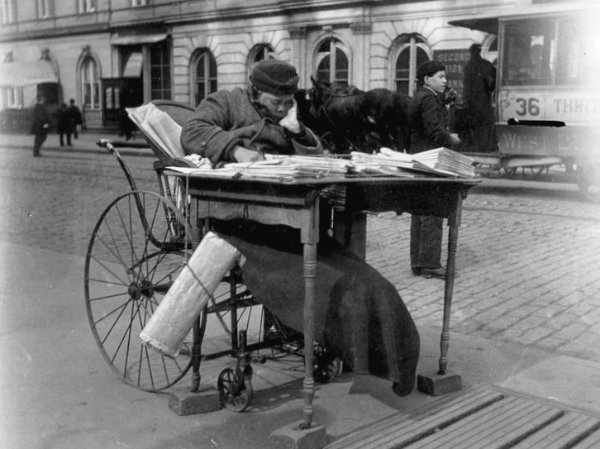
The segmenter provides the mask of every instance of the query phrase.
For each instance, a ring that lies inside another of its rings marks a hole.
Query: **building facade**
[[[468,58],[468,48],[474,42],[482,44],[484,58],[494,61],[497,53],[496,35],[451,25],[450,21],[463,19],[499,9],[511,9],[537,0],[439,0],[419,1],[395,0],[81,0],[0,0],[0,126],[9,130],[22,126],[23,116],[33,105],[38,94],[43,93],[53,106],[73,98],[83,111],[85,127],[89,129],[116,129],[124,107],[133,106],[155,99],[170,99],[196,106],[211,91],[246,85],[249,67],[260,59],[271,57],[289,61],[299,69],[301,87],[310,87],[312,77],[356,86],[361,89],[385,87],[411,96],[416,84],[416,69],[420,63],[435,58],[444,61],[451,84],[460,91],[463,64]]]

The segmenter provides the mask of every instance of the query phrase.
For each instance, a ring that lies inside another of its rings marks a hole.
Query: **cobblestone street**
[[[592,360],[600,361],[600,270],[600,206],[581,201],[573,186],[546,183],[540,188],[519,188],[499,180],[484,179],[482,185],[473,189],[465,201],[459,239],[451,330],[462,334],[515,343]],[[128,185],[115,160],[109,155],[79,152],[48,152],[40,159],[33,159],[28,151],[3,149],[1,171],[2,192],[0,221],[5,241],[83,256],[95,224],[104,208],[119,195],[128,191]],[[443,281],[411,276],[409,268],[408,253],[409,217],[387,213],[368,217],[368,261],[396,285],[420,327],[441,326]],[[157,190],[150,157],[125,156],[140,189]]]

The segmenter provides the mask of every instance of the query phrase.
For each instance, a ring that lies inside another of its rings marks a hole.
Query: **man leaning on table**
[[[297,117],[294,97],[299,79],[294,67],[281,61],[269,59],[257,63],[251,73],[248,89],[237,88],[230,91],[222,90],[207,96],[197,109],[194,117],[185,127],[182,134],[182,144],[186,151],[200,154],[210,159],[215,165],[224,162],[250,162],[264,159],[263,153],[318,155],[324,153],[319,140],[314,133],[300,122]]]
[[[373,268],[326,235],[320,235],[315,294],[315,339],[340,354],[346,367],[358,374],[373,374],[390,380],[394,392],[400,396],[409,395],[414,386],[419,352],[419,333],[395,287]],[[258,62],[252,69],[248,87],[213,93],[201,102],[194,115],[183,128],[181,142],[187,153],[197,153],[210,159],[215,166],[228,162],[248,162],[262,160],[265,153],[319,155],[323,153],[321,144],[313,132],[298,120],[294,98],[299,79],[295,68],[286,62],[270,59]],[[246,259],[243,268],[243,281],[258,299],[287,326],[301,332],[304,300],[303,255],[299,232],[287,226],[269,226],[248,220],[214,222],[215,231],[240,250]]]

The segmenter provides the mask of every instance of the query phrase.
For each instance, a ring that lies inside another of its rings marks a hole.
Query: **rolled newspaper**
[[[170,357],[176,357],[184,340],[209,299],[226,273],[232,268],[240,257],[240,252],[234,247],[214,233],[209,232],[204,237],[167,292],[165,296],[140,333],[140,337],[143,343]]]

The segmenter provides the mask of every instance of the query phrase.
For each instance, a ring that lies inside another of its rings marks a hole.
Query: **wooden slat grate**
[[[588,449],[600,447],[600,419],[576,412],[564,410],[554,405],[485,388],[475,388],[453,397],[443,398],[435,403],[409,413],[398,413],[371,425],[357,430],[331,443],[325,449],[430,449],[449,448],[472,449],[529,449],[533,448],[554,449]]]

